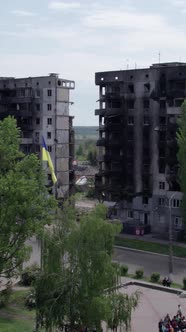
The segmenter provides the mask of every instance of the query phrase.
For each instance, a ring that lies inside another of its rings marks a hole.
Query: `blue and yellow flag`
[[[51,172],[52,180],[54,184],[58,181],[57,180],[54,170],[54,167],[52,161],[47,147],[43,136],[42,139],[42,159],[43,161],[47,161]]]

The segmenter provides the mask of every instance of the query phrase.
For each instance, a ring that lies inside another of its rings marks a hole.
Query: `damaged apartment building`
[[[69,115],[69,105],[72,104],[70,100],[70,90],[75,88],[75,82],[68,80],[59,78],[57,74],[49,74],[51,75],[40,77],[32,77],[16,79],[16,78],[0,77],[0,120],[10,115],[17,119],[17,125],[21,130],[21,149],[25,154],[33,153],[37,153],[41,159],[41,153],[42,135],[44,138],[54,165],[55,172],[57,179],[57,183],[53,189],[57,198],[63,198],[73,190],[74,178],[74,174],[72,168],[72,164],[74,153],[74,142],[73,117]],[[51,171],[47,169],[48,185],[52,187]]]
[[[186,95],[186,63],[179,63],[164,63],[154,64],[146,69],[125,70],[95,73],[95,82],[99,87],[99,108],[94,111],[99,118],[99,138],[97,142],[98,152],[99,171],[94,179],[98,198],[105,201],[107,205],[112,206],[116,217],[120,217],[126,231],[135,233],[139,225],[143,225],[143,232],[149,232],[167,235],[171,222],[174,239],[183,229],[181,210],[182,195],[178,181],[178,164],[176,156],[178,147],[176,141],[177,120],[181,112],[181,106]]]

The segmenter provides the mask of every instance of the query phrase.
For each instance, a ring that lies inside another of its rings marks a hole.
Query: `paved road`
[[[142,268],[144,271],[144,275],[149,276],[150,276],[152,272],[159,272],[162,277],[167,276],[168,274],[168,258],[167,256],[159,255],[155,255],[153,254],[136,251],[131,251],[127,249],[116,249],[115,247],[114,256],[114,260],[124,264],[128,266],[129,268],[129,273],[135,273],[136,269]],[[178,283],[182,283],[183,277],[186,277],[186,259],[182,259],[176,258],[174,256],[173,263],[173,280]]]
[[[161,275],[163,277],[168,275],[168,256],[149,254],[151,253],[143,253],[136,251],[131,251],[127,249],[115,249],[114,255],[113,259],[121,263],[126,264],[129,268],[129,273],[135,273],[136,269],[143,268],[145,276],[150,276],[152,272],[159,272]],[[174,281],[182,284],[183,277],[186,277],[186,259],[173,258],[173,262],[174,274]],[[25,266],[35,263],[40,264],[40,245],[36,239],[32,238],[32,240],[28,241],[28,244],[32,246],[33,250],[31,257],[29,261],[25,263]]]

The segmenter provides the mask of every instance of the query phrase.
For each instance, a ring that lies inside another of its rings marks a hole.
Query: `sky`
[[[94,111],[97,107],[98,89],[95,85],[95,72],[115,70],[121,70],[148,67],[153,63],[159,62],[159,52],[161,62],[178,61],[186,62],[186,0],[158,0],[154,1],[144,0],[35,0],[0,0],[0,11],[1,15],[0,26],[0,76],[22,77],[46,75],[50,73],[58,73],[62,78],[75,80],[76,88],[71,94],[71,100],[75,103],[71,106],[70,114],[75,116],[74,125],[89,126],[98,125],[98,117],[94,116]]]

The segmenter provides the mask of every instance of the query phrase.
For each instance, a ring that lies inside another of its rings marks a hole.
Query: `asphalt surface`
[[[149,276],[154,272],[159,272],[162,278],[168,275],[168,256],[161,255],[157,254],[145,253],[147,252],[132,251],[126,248],[122,249],[115,248],[113,257],[114,261],[127,265],[129,269],[128,272],[133,274],[139,268],[144,270],[144,275]],[[186,259],[179,258],[173,257],[173,281],[177,283],[182,284],[183,278],[186,277]]]
[[[141,252],[136,250],[132,251],[132,250],[126,248],[120,249],[115,248],[113,258],[113,260],[125,265],[127,265],[129,269],[128,273],[134,274],[136,270],[140,268],[144,270],[144,275],[149,276],[154,272],[159,272],[162,278],[168,275],[168,256],[161,255],[157,254],[153,254],[145,252]],[[173,281],[177,283],[182,284],[183,278],[186,277],[186,259],[178,258],[173,257]],[[40,264],[40,246],[37,239],[33,238],[27,242],[30,246],[31,245],[33,250],[31,256],[30,260],[23,265],[26,266],[33,264],[33,263]]]

